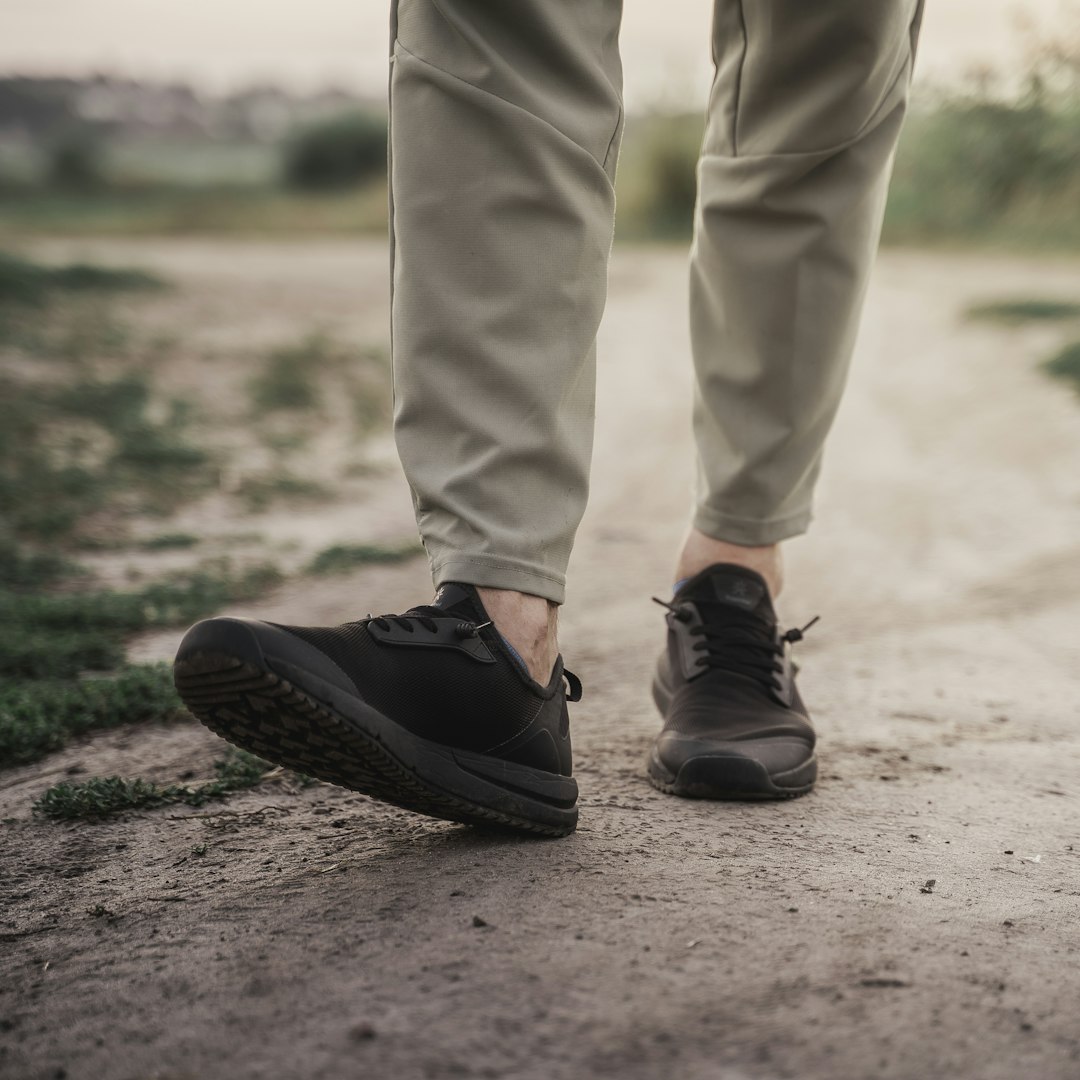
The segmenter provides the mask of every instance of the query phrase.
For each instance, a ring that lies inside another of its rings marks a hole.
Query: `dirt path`
[[[814,796],[773,807],[675,801],[651,790],[641,776],[646,747],[657,725],[646,687],[662,624],[649,594],[665,590],[690,478],[683,260],[676,254],[619,250],[615,259],[609,315],[602,333],[601,399],[593,499],[572,568],[573,601],[564,611],[564,653],[587,687],[573,717],[582,800],[581,829],[566,841],[512,840],[421,819],[323,785],[297,791],[273,782],[229,802],[227,814],[153,812],[103,824],[60,826],[31,821],[28,800],[68,768],[172,778],[213,758],[217,740],[195,726],[112,733],[0,778],[4,910],[0,934],[0,1075],[6,1078],[506,1077],[735,1078],[1077,1078],[1080,1062],[1080,407],[1033,369],[1062,331],[970,325],[959,314],[972,299],[1080,295],[1080,265],[889,253],[880,261],[849,395],[832,441],[813,534],[790,546],[787,619],[823,618],[802,650],[803,686],[822,732],[823,778]],[[376,253],[141,246],[127,244],[116,257],[187,267],[191,280],[228,264],[250,299],[303,293],[341,312],[358,286],[383,304]],[[425,567],[418,563],[285,590],[248,612],[315,622],[404,607],[426,591]],[[391,476],[374,529],[407,527],[408,502]],[[144,642],[141,653],[169,654],[175,634]]]

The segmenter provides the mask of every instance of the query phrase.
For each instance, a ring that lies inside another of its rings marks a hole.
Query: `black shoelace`
[[[373,623],[383,630],[389,630],[392,622],[410,633],[416,632],[413,623],[418,623],[432,634],[438,630],[436,619],[448,617],[448,613],[442,609],[428,605],[423,605],[401,614],[387,614],[379,616],[368,615],[365,622]],[[479,624],[462,618],[454,628],[456,635],[462,638],[478,636],[480,631],[494,624],[491,620]],[[572,702],[580,701],[583,692],[581,681],[574,673],[564,668],[563,675],[567,685],[566,699]]]
[[[789,645],[802,640],[806,631],[820,619],[816,616],[802,628],[790,629],[780,635],[758,615],[722,604],[722,621],[698,617],[693,606],[672,603],[653,596],[654,601],[671,612],[674,618],[689,625],[690,636],[698,638],[693,647],[695,652],[703,652],[702,667],[719,669],[750,678],[767,689],[772,689],[776,675],[783,671],[784,650]]]
[[[454,618],[444,610],[428,605],[423,605],[401,614],[387,614],[379,616],[369,615],[366,620],[375,624],[383,630],[389,630],[392,622],[409,633],[415,632],[414,623],[418,623],[429,632],[434,633],[438,630],[436,619]],[[478,636],[480,630],[492,625],[491,620],[480,624],[461,618],[454,629],[456,634],[462,638]]]

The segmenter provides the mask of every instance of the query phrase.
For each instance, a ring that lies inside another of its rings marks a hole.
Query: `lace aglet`
[[[783,636],[783,640],[791,645],[803,640],[806,631],[819,621],[820,616],[816,616],[801,628],[788,630]]]

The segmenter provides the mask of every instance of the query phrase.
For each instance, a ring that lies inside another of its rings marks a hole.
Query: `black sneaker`
[[[668,645],[659,662],[653,685],[653,697],[664,718],[664,727],[654,743],[648,764],[648,777],[659,790],[681,796],[720,799],[785,798],[809,793],[816,779],[815,734],[795,684],[789,645],[801,639],[803,630],[780,631],[764,579],[754,571],[735,565],[717,563],[684,583],[670,602],[656,600],[668,609]]]
[[[185,704],[209,728],[230,741],[273,762],[426,815],[478,825],[497,825],[552,836],[569,834],[577,824],[577,786],[572,774],[567,701],[580,699],[580,682],[557,661],[548,686],[535,683],[492,625],[473,586],[445,584],[430,605],[333,627],[294,627],[237,618],[215,618],[198,623],[185,635],[175,661],[175,684]]]

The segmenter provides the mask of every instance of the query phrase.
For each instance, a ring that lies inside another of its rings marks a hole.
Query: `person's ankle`
[[[686,538],[676,566],[676,581],[682,581],[717,563],[728,563],[746,567],[759,573],[765,580],[771,595],[774,599],[780,594],[784,581],[781,551],[778,544],[759,546],[738,545],[710,537],[693,527]]]
[[[558,605],[541,597],[520,592],[477,586],[477,592],[496,628],[522,659],[534,680],[544,686],[549,682],[559,652],[557,638],[557,619]]]

